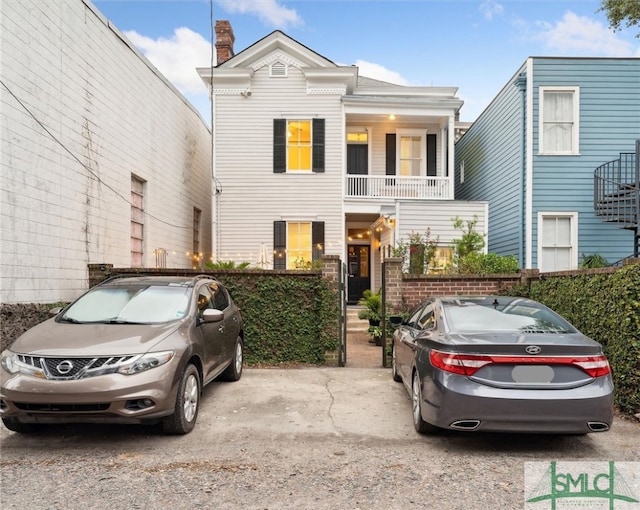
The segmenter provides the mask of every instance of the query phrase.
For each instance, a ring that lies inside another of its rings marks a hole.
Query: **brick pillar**
[[[333,287],[337,289],[339,284],[341,262],[338,255],[323,255],[321,258],[322,266],[321,270],[323,279],[327,280]]]
[[[88,264],[88,277],[89,289],[96,285],[110,276],[113,268],[113,264],[107,264],[104,263],[100,264]]]
[[[383,269],[385,272],[385,299],[388,306],[392,310],[387,310],[387,315],[391,312],[398,311],[402,308],[403,298],[402,271],[403,258],[386,258],[383,265]]]
[[[335,291],[336,304],[341,297],[339,285],[340,281],[341,261],[338,255],[323,255],[321,258],[322,266],[321,270],[323,279],[328,282],[329,286]],[[337,350],[325,352],[325,365],[330,366],[339,366],[339,351]],[[335,331],[330,332],[337,338],[340,333],[340,329],[342,325],[342,318],[338,316],[335,325]]]
[[[540,271],[537,269],[525,269],[527,270],[522,270],[520,274],[521,274],[520,283],[523,286],[530,287],[531,281],[539,280],[540,276]]]

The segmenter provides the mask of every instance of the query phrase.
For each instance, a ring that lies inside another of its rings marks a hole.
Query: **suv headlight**
[[[9,350],[6,350],[1,353],[0,362],[1,366],[8,372],[11,374],[19,373],[20,369],[17,362],[17,355]]]
[[[170,361],[174,355],[174,351],[165,351],[161,352],[153,352],[141,355],[118,367],[118,373],[125,375],[132,375],[154,368],[158,367]]]

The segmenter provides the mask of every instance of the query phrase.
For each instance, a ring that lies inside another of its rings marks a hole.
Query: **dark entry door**
[[[370,271],[370,246],[366,245],[348,245],[348,265],[347,270],[348,274],[347,283],[347,300],[349,304],[356,304],[363,294],[364,290],[369,289],[371,284]]]
[[[351,175],[368,175],[368,146],[361,144],[349,144],[347,147],[347,173]],[[352,196],[367,196],[367,184],[365,179],[359,180],[356,181],[349,181],[350,185],[349,186],[348,194]]]

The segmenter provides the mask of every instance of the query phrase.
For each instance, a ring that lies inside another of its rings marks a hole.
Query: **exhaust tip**
[[[480,424],[480,420],[459,420],[454,422],[449,426],[453,429],[462,430],[474,430],[478,428]]]
[[[596,432],[601,432],[608,431],[610,427],[609,424],[602,422],[588,422],[588,426],[591,431]]]

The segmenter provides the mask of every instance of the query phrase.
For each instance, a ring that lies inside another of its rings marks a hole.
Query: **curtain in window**
[[[543,129],[544,143],[544,152],[571,152],[573,149],[572,144],[573,118],[573,92],[569,91],[565,92],[547,92],[544,93],[543,115],[544,123]]]

